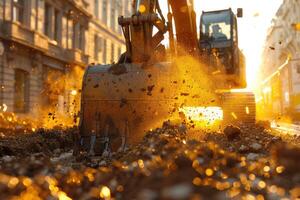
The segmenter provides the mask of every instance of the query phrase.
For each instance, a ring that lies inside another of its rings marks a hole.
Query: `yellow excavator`
[[[122,28],[126,45],[126,52],[121,55],[117,63],[106,65],[96,65],[88,66],[83,78],[78,144],[83,150],[93,155],[108,152],[124,150],[127,144],[139,141],[147,130],[160,126],[165,120],[178,118],[186,123],[192,124],[196,121],[204,121],[203,126],[209,126],[209,123],[205,124],[210,117],[230,123],[238,122],[255,123],[255,98],[253,93],[243,92],[232,92],[233,90],[246,88],[246,78],[245,59],[238,46],[237,17],[242,17],[242,9],[238,9],[236,15],[231,9],[203,12],[200,21],[200,30],[197,32],[196,17],[192,0],[167,0],[168,12],[165,18],[160,7],[158,0],[134,0],[133,5],[133,13],[131,17],[119,17],[118,23]]]

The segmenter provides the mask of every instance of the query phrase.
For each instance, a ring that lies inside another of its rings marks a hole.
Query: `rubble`
[[[252,145],[250,146],[253,151],[260,151],[262,149],[262,145],[258,143],[252,143],[254,144],[250,144]]]
[[[232,140],[236,139],[240,137],[241,132],[240,128],[232,125],[227,126],[224,130],[224,133],[227,137],[228,140]]]
[[[250,149],[248,146],[242,145],[241,146],[239,149],[239,152],[242,153],[248,152]]]
[[[249,153],[247,156],[247,160],[254,161],[259,160],[257,159],[261,156],[259,154],[253,153]]]
[[[286,139],[276,140],[273,144],[274,136],[268,131],[256,126],[241,126],[238,139],[228,140],[228,135],[216,132],[207,133],[199,130],[198,135],[202,135],[200,139],[191,138],[189,129],[166,122],[163,127],[148,132],[140,143],[129,147],[123,152],[115,153],[107,157],[89,156],[83,152],[74,158],[72,151],[72,136],[74,129],[66,130],[38,131],[32,135],[20,136],[11,136],[0,140],[0,146],[6,146],[10,151],[2,151],[0,159],[0,199],[23,198],[30,195],[44,199],[165,199],[285,199],[299,198],[300,179],[299,164],[299,147],[286,144]],[[31,149],[33,145],[29,143],[39,144],[42,148]],[[18,146],[18,150],[13,149]]]

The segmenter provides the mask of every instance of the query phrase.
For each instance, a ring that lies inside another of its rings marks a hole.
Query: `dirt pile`
[[[261,127],[242,126],[240,137],[230,140],[222,133],[206,133],[201,140],[192,139],[189,135],[189,131],[181,127],[165,124],[163,127],[147,133],[141,142],[136,146],[128,148],[126,152],[116,153],[102,157],[88,157],[84,154],[73,158],[72,151],[56,148],[50,156],[43,153],[34,153],[29,156],[5,156],[0,159],[0,199],[8,199],[12,197],[42,199],[122,199],[228,199],[232,198],[239,199],[280,199],[284,198],[291,199],[300,198],[300,171],[295,169],[298,165],[299,148],[285,144],[281,139],[271,135]]]
[[[24,156],[24,157],[32,155],[34,153],[44,153],[50,155],[57,149],[65,150],[73,148],[73,135],[74,129],[66,129],[68,130],[60,129],[50,130],[40,129],[35,132],[24,133],[24,129],[20,129],[22,132],[6,130],[1,134],[3,134],[0,138],[0,156]]]

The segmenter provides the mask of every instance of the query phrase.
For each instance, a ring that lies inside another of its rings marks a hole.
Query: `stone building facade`
[[[85,67],[90,63],[109,63],[113,61],[117,61],[118,57],[125,48],[120,29],[117,24],[117,19],[119,15],[130,14],[131,8],[129,0],[0,0],[0,7],[0,110],[3,111],[28,114],[37,112],[38,107],[55,105],[58,110],[65,111],[70,103],[71,105],[73,96],[78,95],[77,91],[80,91],[81,80],[80,79]]]
[[[262,106],[263,104],[264,109],[269,116],[280,115],[288,116],[298,121],[300,120],[300,30],[296,29],[295,24],[300,23],[300,2],[296,0],[285,0],[277,12],[276,17],[272,22],[272,26],[269,30],[263,55],[263,60],[261,70]]]

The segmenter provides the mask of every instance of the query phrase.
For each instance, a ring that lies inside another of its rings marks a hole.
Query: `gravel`
[[[285,199],[293,199],[300,198],[300,180],[299,161],[300,153],[299,142],[293,138],[280,137],[261,125],[252,126],[242,125],[233,129],[239,128],[240,132],[232,137],[222,131],[212,132],[183,130],[182,126],[176,126],[166,122],[163,127],[148,132],[140,143],[134,146],[129,146],[125,152],[118,152],[105,157],[89,156],[83,152],[74,158],[72,151],[72,133],[77,130],[40,130],[33,134],[15,135],[6,135],[0,139],[0,199],[10,199],[14,198],[27,199],[31,197],[43,199],[155,199]]]

